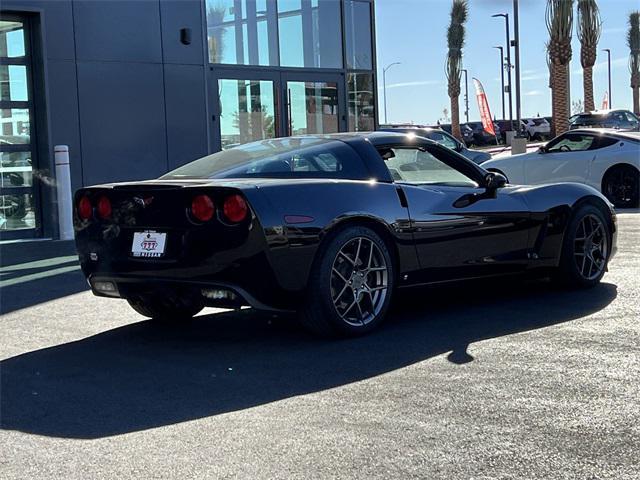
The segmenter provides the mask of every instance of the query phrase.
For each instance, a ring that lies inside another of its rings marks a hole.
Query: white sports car
[[[626,132],[609,129],[581,129],[569,131],[555,138],[535,152],[493,159],[483,163],[484,169],[504,174],[511,184],[538,184],[564,182],[575,182],[587,184],[599,190],[618,208],[624,208],[638,206],[639,198],[640,148],[640,132]]]

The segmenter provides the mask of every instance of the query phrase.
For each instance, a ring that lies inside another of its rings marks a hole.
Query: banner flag
[[[488,102],[484,89],[481,83],[477,78],[472,78],[475,86],[477,100],[481,118],[483,127],[485,131],[495,136],[496,135]]]
[[[607,110],[610,108],[609,105],[609,95],[608,91],[605,91],[605,93],[602,104],[602,110]]]

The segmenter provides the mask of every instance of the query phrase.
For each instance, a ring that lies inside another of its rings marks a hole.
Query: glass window
[[[280,178],[340,178],[366,180],[370,175],[362,160],[351,147],[340,141],[321,138],[306,137],[308,138],[280,138],[250,143],[213,154],[190,163],[166,174],[162,179],[190,178],[236,178],[257,177]]]
[[[280,65],[290,67],[343,68],[340,0],[278,0],[278,19],[279,41]]]
[[[28,101],[27,80],[27,67],[23,65],[0,65],[0,100],[5,101]]]
[[[0,152],[0,187],[7,188],[23,187],[32,185],[32,164],[31,153],[27,151],[19,152],[6,152]]]
[[[35,215],[33,194],[3,195],[0,195],[0,230],[7,230],[30,229],[35,228]]]
[[[269,81],[225,79],[220,79],[218,85],[220,104],[220,127],[222,150],[241,144],[257,140],[276,137],[274,89],[273,82]]]
[[[418,184],[443,184],[455,186],[467,186],[476,187],[478,184],[457,170],[441,161],[428,151],[409,148],[386,148],[380,152],[393,179],[398,182],[402,182]]]
[[[595,139],[594,135],[570,133],[551,141],[546,150],[548,152],[559,152],[580,151],[584,151],[592,149],[595,147]]]
[[[348,93],[349,131],[371,131],[375,130],[375,101],[373,87],[373,74],[350,73],[347,79]]]
[[[30,122],[28,109],[10,109],[2,109],[0,115],[0,145],[25,144],[30,143]]]
[[[336,83],[328,82],[303,82],[293,81],[287,83],[287,88],[289,107],[289,135],[300,135],[338,132],[338,88]]]
[[[372,46],[371,23],[371,5],[369,2],[355,1],[352,0],[345,2],[345,28],[346,34],[347,68],[368,70],[372,70]]]
[[[278,65],[276,39],[276,0],[206,0],[209,59],[211,63],[250,65]]]
[[[452,137],[449,136],[445,133],[435,131],[428,134],[427,137],[428,138],[443,145],[448,148],[454,150],[458,148],[458,144],[454,141]],[[415,134],[420,135],[419,131]]]
[[[2,20],[0,23],[0,57],[6,57],[13,58],[25,56],[25,44],[23,23],[15,21],[6,21]]]

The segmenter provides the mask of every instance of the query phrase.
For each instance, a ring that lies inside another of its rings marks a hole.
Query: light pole
[[[510,36],[509,19],[509,15],[506,13],[493,14],[492,17],[503,17],[505,20],[506,44],[507,48],[506,49],[507,53],[506,57],[507,63],[506,67],[507,69],[508,88],[509,108],[509,119],[512,131],[514,130],[513,125],[512,95],[511,68],[511,61],[510,50],[511,41]]]
[[[515,49],[515,76],[516,98],[517,132],[520,134],[522,130],[521,119],[520,71],[520,60],[519,37],[519,0],[513,0],[514,20],[514,43],[513,45]]]
[[[465,98],[464,96],[465,104],[465,111],[466,123],[469,123],[469,108],[468,87],[468,73],[466,69],[465,69],[460,70],[464,73],[465,83]]]
[[[611,50],[609,49],[603,49],[604,52],[607,52],[608,58],[608,108],[611,109],[612,107],[612,96],[611,87],[612,89],[611,80]]]
[[[499,50],[500,58],[501,80],[501,90],[502,112],[502,120],[505,121],[505,101],[504,97],[505,93],[504,74],[504,50],[502,46],[494,46],[493,48]]]
[[[398,65],[402,62],[394,62],[390,64],[383,68],[383,80],[384,102],[384,109],[385,125],[387,122],[387,101],[386,80],[386,73],[388,69],[395,65]]]

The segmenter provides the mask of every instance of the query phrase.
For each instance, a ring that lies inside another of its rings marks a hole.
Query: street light
[[[466,69],[462,69],[460,70],[464,73],[465,81],[465,95],[464,99],[465,103],[465,112],[466,122],[469,123],[469,108],[468,87],[468,77],[467,75],[468,73]]]
[[[502,46],[494,46],[493,48],[499,50],[500,58],[501,80],[501,91],[502,113],[502,120],[505,120],[505,101],[504,97],[505,93],[504,74],[504,50]]]
[[[508,87],[509,109],[509,119],[511,127],[511,130],[514,130],[513,125],[512,95],[511,67],[510,47],[511,43],[509,24],[509,15],[506,13],[493,14],[492,17],[503,17],[505,20],[505,25],[507,53],[506,57],[507,63],[506,67],[507,69]]]
[[[607,52],[608,58],[608,108],[611,109],[612,107],[612,96],[611,87],[612,89],[611,80],[611,50],[609,49],[603,49],[604,52]]]
[[[514,36],[513,45],[515,49],[515,76],[516,98],[517,133],[522,133],[521,112],[520,71],[520,59],[519,36],[519,0],[513,0],[514,22]]]
[[[384,109],[385,125],[387,122],[387,102],[386,81],[386,73],[392,66],[401,64],[401,62],[395,62],[390,64],[383,68],[383,81],[384,103]]]

